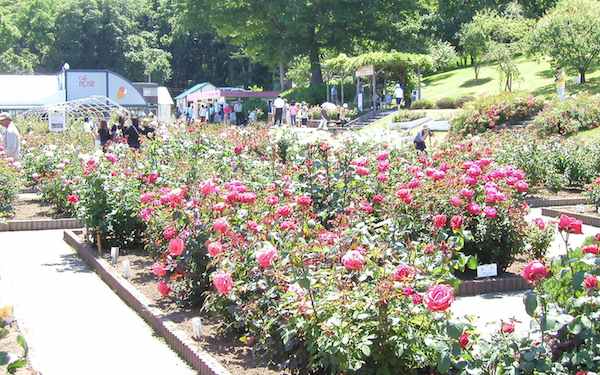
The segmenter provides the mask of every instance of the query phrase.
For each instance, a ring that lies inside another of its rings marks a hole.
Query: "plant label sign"
[[[489,264],[481,265],[477,267],[477,278],[481,278],[497,276],[498,274],[497,269],[497,265],[498,264],[494,263],[493,264]]]

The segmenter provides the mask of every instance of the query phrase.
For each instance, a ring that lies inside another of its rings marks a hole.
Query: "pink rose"
[[[433,312],[441,312],[445,311],[449,309],[454,300],[454,290],[449,286],[441,284],[429,288],[426,294],[425,299],[425,303],[428,309]]]
[[[200,190],[203,196],[208,196],[212,194],[216,194],[218,191],[217,185],[215,184],[213,180],[209,179],[204,181],[200,183]]]
[[[460,193],[461,196],[469,200],[475,195],[474,191],[466,188],[462,188],[464,189],[461,189],[459,193]]]
[[[233,281],[231,275],[228,273],[220,271],[214,274],[213,279],[213,284],[219,294],[224,295],[228,295],[233,288]]]
[[[301,195],[296,198],[296,203],[301,206],[306,207],[310,206],[312,203],[312,198],[308,195]]]
[[[519,192],[527,192],[529,187],[527,183],[527,182],[520,180],[515,185],[516,190]]]
[[[596,276],[590,275],[586,275],[583,283],[584,287],[589,290],[593,289],[597,289],[598,285],[598,280]]]
[[[487,218],[493,219],[497,217],[497,212],[496,208],[487,206],[484,210],[484,213]]]
[[[417,293],[413,293],[411,297],[414,305],[419,305],[423,302],[423,298],[421,294]]]
[[[223,252],[223,246],[220,241],[216,241],[208,243],[207,248],[208,253],[211,257],[215,257]]]
[[[359,205],[359,208],[366,213],[371,214],[374,210],[371,204],[365,201],[361,201]]]
[[[147,192],[142,194],[141,193],[140,200],[142,204],[147,204],[153,201],[154,199],[154,195],[151,193]]]
[[[533,260],[526,265],[521,274],[523,278],[527,281],[531,283],[535,283],[546,278],[549,274],[549,270],[544,264],[537,260]]]
[[[234,153],[237,155],[239,155],[243,152],[244,146],[240,144],[239,144],[237,145],[236,145],[234,149]]]
[[[163,265],[159,263],[155,263],[152,267],[151,269],[153,274],[157,277],[164,277],[166,274],[166,270]]]
[[[383,151],[377,156],[377,160],[380,161],[387,160],[389,157],[389,152],[385,151]]]
[[[256,252],[255,256],[257,261],[262,268],[267,268],[271,266],[274,260],[278,257],[278,253],[275,247],[271,245],[267,245],[262,249]]]
[[[118,158],[115,154],[111,153],[107,153],[105,156],[107,160],[113,164],[117,163],[118,159]]]
[[[594,237],[596,241],[600,242],[600,233],[597,233]]]
[[[414,268],[408,265],[404,264],[400,264],[395,270],[393,274],[392,275],[393,280],[395,281],[402,282],[410,280],[410,279],[414,278],[416,272]]]
[[[462,216],[456,215],[452,217],[450,222],[451,228],[455,231],[457,231],[461,229],[463,225],[464,220]]]
[[[279,198],[275,195],[269,195],[265,200],[265,201],[268,205],[273,206],[277,205],[279,202]]]
[[[292,208],[290,206],[286,205],[278,208],[276,212],[276,215],[280,217],[286,217],[290,216],[292,212]]]
[[[158,288],[159,293],[164,297],[168,296],[170,294],[171,290],[170,286],[163,280],[161,280],[158,284],[157,288]]]
[[[537,218],[533,220],[533,222],[540,230],[544,230],[546,225],[543,219],[541,218]]]
[[[74,194],[71,194],[67,196],[67,199],[68,203],[73,204],[71,205],[77,204],[80,200],[78,196]]]
[[[461,198],[457,196],[453,196],[450,200],[450,204],[454,207],[461,207],[463,204],[464,203]]]
[[[177,230],[173,227],[168,227],[164,229],[163,234],[163,238],[166,240],[170,240],[176,237],[178,233],[177,234]]]
[[[381,173],[377,175],[377,180],[381,183],[385,183],[389,180],[389,176],[388,175],[384,173]]]
[[[379,204],[383,202],[385,198],[384,197],[384,196],[380,194],[375,194],[372,199],[374,203]]]
[[[573,234],[582,234],[582,222],[572,217],[565,215],[561,215],[559,219],[558,227],[560,231],[561,231]]]
[[[183,239],[179,238],[175,238],[169,241],[169,253],[172,257],[176,257],[181,255],[183,253],[185,246]]]
[[[469,344],[469,335],[467,332],[463,332],[460,336],[458,341],[460,346],[462,349],[466,349]]]
[[[154,171],[155,172],[151,172],[146,178],[147,183],[149,184],[153,184],[158,180],[159,176],[158,172]]]
[[[481,207],[476,203],[472,202],[468,204],[466,209],[470,214],[475,216],[480,214],[481,212]]]
[[[438,214],[433,217],[433,224],[436,229],[440,229],[446,226],[447,222],[447,216],[443,214]]]
[[[244,204],[254,204],[256,200],[256,194],[252,192],[245,192],[239,194],[239,201]]]
[[[365,260],[362,254],[359,251],[353,250],[347,252],[342,258],[342,263],[347,270],[353,271],[357,271],[361,270],[364,266]]]
[[[356,167],[355,172],[360,176],[365,176],[369,175],[369,169],[365,167]]]
[[[225,234],[228,230],[229,232],[229,224],[226,218],[219,218],[214,221],[213,226],[213,230],[214,230],[222,234]]]

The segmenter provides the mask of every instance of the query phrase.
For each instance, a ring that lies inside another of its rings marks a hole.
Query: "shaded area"
[[[483,85],[494,80],[490,77],[485,77],[487,78],[474,79],[468,80],[461,84],[460,87],[467,88]]]
[[[53,267],[56,271],[61,273],[65,272],[82,273],[88,273],[92,272],[85,263],[77,254],[73,253],[74,254],[65,254],[60,256],[61,261],[54,263],[43,263],[42,266],[47,267]]]

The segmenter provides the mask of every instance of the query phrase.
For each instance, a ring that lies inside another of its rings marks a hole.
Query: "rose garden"
[[[64,56],[83,65],[95,65],[72,52],[67,41],[93,28],[78,23],[77,3],[98,26],[115,15],[115,29],[78,41],[82,50],[93,40],[127,40],[120,47],[87,54],[123,58],[115,67],[141,80],[161,76],[159,89],[178,87],[177,116],[138,116],[152,131],[123,124],[137,118],[135,105],[121,105],[108,96],[109,72],[104,70],[107,96],[94,103],[66,100],[62,131],[52,131],[51,109],[11,107],[0,117],[20,132],[20,156],[10,157],[9,142],[0,143],[0,369],[11,374],[151,374],[444,375],[595,375],[600,370],[600,80],[594,69],[600,61],[600,2],[590,0],[490,2],[490,6],[418,1],[409,6],[394,0],[378,0],[358,13],[353,1],[291,3],[285,0],[276,13],[259,1],[141,1],[149,15],[125,2],[105,0],[106,8],[76,0],[66,1],[62,8],[19,0],[14,21],[0,9],[0,72],[43,73]],[[238,121],[214,120],[211,106],[235,92]],[[206,93],[181,89],[192,77],[221,84]],[[48,49],[29,39],[52,17]],[[69,65],[57,76],[67,99]],[[118,90],[122,100],[130,94],[124,86]],[[201,102],[218,91],[222,98]],[[290,116],[276,125],[282,110]],[[138,144],[131,143],[131,128],[135,130]],[[111,137],[100,144],[103,129]]]

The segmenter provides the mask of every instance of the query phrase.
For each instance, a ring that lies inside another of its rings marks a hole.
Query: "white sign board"
[[[126,106],[145,106],[146,102],[140,93],[132,86],[130,82],[116,73],[110,72],[108,75],[108,97],[119,104]]]
[[[477,267],[477,278],[493,277],[498,275],[497,266],[497,264],[493,263],[494,264],[489,264],[481,265]]]
[[[91,96],[106,96],[107,92],[107,72],[70,71],[66,71],[67,79],[66,85],[67,93],[67,100],[73,100],[90,97]]]
[[[368,66],[363,66],[359,68],[356,72],[356,77],[361,77],[370,76],[374,75],[374,69],[373,65],[366,65]]]
[[[48,111],[49,130],[52,132],[61,132],[65,130],[66,126],[66,113],[63,111]]]

